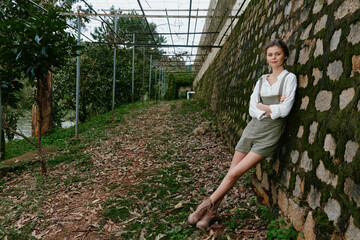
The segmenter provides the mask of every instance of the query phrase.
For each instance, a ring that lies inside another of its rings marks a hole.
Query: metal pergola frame
[[[114,49],[113,98],[112,108],[114,109],[115,85],[116,45],[120,45],[133,48],[132,71],[132,103],[134,94],[134,69],[135,47],[150,48],[165,48],[167,47],[174,48],[174,53],[176,52],[175,47],[180,48],[184,47],[191,48],[191,53],[170,54],[164,54],[163,56],[168,57],[175,56],[189,59],[184,61],[178,60],[164,60],[154,63],[152,59],[153,55],[149,55],[150,63],[149,88],[149,94],[151,91],[151,82],[152,78],[151,74],[153,67],[155,70],[155,82],[158,77],[159,96],[160,98],[160,83],[162,86],[166,85],[165,78],[165,68],[169,73],[178,74],[189,74],[189,80],[191,75],[197,74],[197,67],[201,66],[211,49],[216,48],[221,48],[221,42],[235,19],[239,18],[239,14],[246,0],[244,0],[242,5],[238,10],[235,16],[230,16],[228,13],[233,11],[233,9],[226,9],[221,15],[215,15],[217,9],[192,9],[192,0],[190,0],[189,9],[148,9],[144,10],[140,1],[141,0],[137,0],[140,9],[102,10],[105,13],[99,13],[85,0],[80,0],[93,12],[87,12],[78,10],[76,14],[67,12],[61,14],[67,16],[77,16],[78,22],[78,29],[75,29],[69,25],[67,25],[78,32],[78,44],[81,44],[81,35],[87,38],[91,43],[100,44],[108,44],[105,42],[96,42],[90,39],[85,35],[81,33],[80,18],[88,16],[100,18],[101,22],[105,24],[115,35]],[[139,34],[141,35],[151,35],[153,43],[136,43],[135,40],[136,33],[123,32],[117,25],[115,20],[115,30],[104,20],[104,16],[118,18],[124,17],[131,18],[144,18],[149,32]],[[155,39],[154,34],[151,29],[147,18],[166,18],[169,28],[169,32],[156,33],[159,35],[170,35],[172,40],[172,44],[158,44]],[[220,22],[215,31],[210,31],[196,32],[197,18],[215,19],[219,18]],[[168,18],[188,18],[188,23],[187,32],[177,33],[173,32]],[[78,120],[80,65],[80,55],[77,58],[77,75],[76,98],[76,118],[75,137],[78,138]],[[211,44],[200,44],[194,45],[194,37],[191,45],[189,42],[189,35],[208,34],[213,35]],[[220,41],[217,45],[212,41],[220,35],[219,29],[224,19],[231,19],[231,23],[223,35]],[[174,44],[173,35],[187,35],[186,40],[186,44]],[[170,15],[167,13],[175,11],[188,12],[188,15]],[[193,48],[206,49],[205,53],[192,54]],[[118,42],[120,38],[117,32],[119,30],[125,37],[127,42]],[[195,18],[195,30],[190,32],[191,18]],[[145,13],[148,12],[165,12],[165,15],[150,15]],[[181,66],[169,66],[168,63],[181,63],[185,63]],[[28,0],[40,8],[46,11],[43,7],[30,0]],[[206,15],[199,15],[199,12],[206,12],[212,12]],[[197,60],[191,60],[190,56],[195,56]],[[190,65],[185,65],[189,62],[194,63]],[[129,15],[122,12],[131,12]],[[191,14],[196,11],[196,16]],[[132,39],[127,37],[132,34]],[[143,14],[135,14],[140,11]],[[170,70],[170,68],[176,68],[176,70]],[[185,71],[180,71],[182,69]]]

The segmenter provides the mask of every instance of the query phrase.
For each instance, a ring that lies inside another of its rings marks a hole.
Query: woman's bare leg
[[[228,171],[238,164],[247,154],[248,153],[244,153],[239,151],[235,151],[231,164],[230,169]]]
[[[233,187],[238,179],[249,169],[265,158],[264,156],[258,154],[253,152],[249,152],[246,156],[241,159],[241,154],[245,154],[240,152],[235,152],[234,157],[235,159],[235,154],[237,157],[234,161],[234,159],[228,172],[215,192],[210,196],[211,202],[215,202],[220,199],[222,199],[227,192]],[[236,161],[238,163],[235,165]],[[234,167],[233,165],[234,162]]]

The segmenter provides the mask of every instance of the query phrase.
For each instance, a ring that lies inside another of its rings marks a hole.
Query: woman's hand
[[[278,104],[281,104],[285,101],[286,97],[287,96],[282,96],[280,99],[280,103]]]
[[[266,110],[263,108],[264,104],[260,102],[257,104],[257,108],[260,110]]]

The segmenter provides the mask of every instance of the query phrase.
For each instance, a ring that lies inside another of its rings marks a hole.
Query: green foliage
[[[1,49],[0,51],[1,57],[8,57],[4,60],[9,65],[13,65],[17,66],[21,73],[25,74],[30,80],[37,79],[42,79],[54,67],[59,67],[64,64],[64,60],[70,55],[73,55],[78,48],[74,37],[69,33],[65,31],[67,26],[65,17],[59,15],[60,11],[68,10],[70,6],[66,4],[62,7],[47,5],[43,5],[47,9],[47,13],[42,12],[35,6],[28,1],[17,1],[5,0],[3,4],[3,16],[5,21],[1,21],[0,30],[1,35],[8,36],[5,38],[1,38],[0,43]],[[34,85],[35,81],[29,81]]]
[[[267,228],[267,230],[265,233],[267,239],[272,240],[291,240],[296,239],[297,235],[297,231],[293,228],[292,224],[286,228],[286,223],[283,219],[281,220],[277,220],[277,219],[271,221]]]
[[[315,228],[317,231],[317,235],[318,239],[327,239],[331,238],[332,234],[335,229],[335,227],[332,221],[329,220],[327,215],[324,211],[320,209],[316,209],[313,213],[313,214],[315,221]]]

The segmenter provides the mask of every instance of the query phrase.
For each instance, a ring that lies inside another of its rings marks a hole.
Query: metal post
[[[154,84],[154,99],[156,102],[157,98],[156,89],[157,73],[157,66],[155,63],[155,69]]]
[[[80,82],[80,51],[78,51],[77,54],[78,54],[77,59],[77,63],[76,82],[76,117],[75,134],[75,138],[78,138],[78,129],[79,111],[79,92],[80,86],[79,88]],[[81,31],[80,19],[79,10],[78,13],[78,17],[77,15],[78,25],[78,40],[77,45],[80,45],[80,41],[81,41],[80,37]]]
[[[163,68],[162,81],[162,94],[164,100],[165,92],[165,71]]]
[[[189,84],[191,80],[191,65],[189,65]]]
[[[144,106],[144,90],[145,74],[145,49],[144,47],[143,58],[143,62],[142,77],[142,88],[141,92],[142,98],[142,106]]]
[[[134,107],[134,69],[135,53],[135,33],[133,33],[133,52],[132,67],[132,111]]]
[[[161,95],[160,94],[161,88],[160,87],[161,77],[162,71],[161,73],[162,67],[160,67],[159,75],[158,88],[158,99],[161,100]]]
[[[149,81],[149,95],[148,93],[149,102],[150,104],[151,89],[151,79],[152,65],[152,55],[150,55],[150,66]]]
[[[112,110],[114,110],[115,102],[115,87],[116,71],[116,44],[114,46],[114,57],[113,74],[113,89],[112,96],[113,94],[112,99],[113,97],[112,102]],[[115,35],[116,37],[117,23],[117,17],[115,17]],[[114,42],[116,43],[116,41]]]

